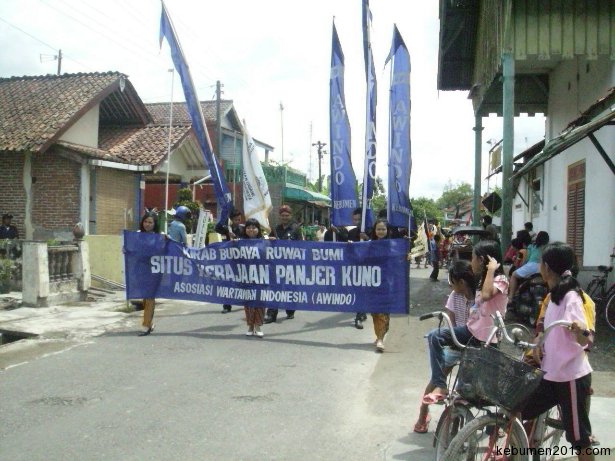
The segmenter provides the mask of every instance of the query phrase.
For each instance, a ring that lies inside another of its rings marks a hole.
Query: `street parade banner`
[[[212,244],[201,248],[189,248],[158,234],[124,231],[126,293],[128,299],[151,298],[177,299],[246,306],[318,311],[388,313],[408,313],[408,294],[409,272],[406,258],[409,245],[407,239],[388,239],[369,242],[349,243],[271,240],[239,240]]]
[[[410,56],[399,30],[395,25],[391,49],[385,63],[392,59],[390,84],[389,109],[389,154],[387,216],[390,225],[401,227],[410,227],[411,210],[409,194],[410,177],[412,164],[411,157],[410,116],[411,105],[410,92]]]
[[[331,216],[331,223],[336,226],[353,225],[352,213],[359,205],[356,188],[356,179],[351,162],[351,131],[345,102],[344,81],[344,56],[335,25],[333,25],[330,85],[330,146],[331,150],[330,163],[331,169],[330,194],[332,203]]]
[[[213,152],[202,109],[190,72],[189,68],[171,20],[163,1],[160,24],[160,46],[162,46],[163,37],[167,39],[171,52],[173,63],[180,77],[188,111],[191,119],[193,129],[207,166],[211,175],[217,202],[220,211],[218,215],[220,223],[226,224],[232,207],[231,194],[225,181],[219,169],[217,160]]]
[[[366,119],[365,142],[365,153],[362,198],[362,211],[361,232],[372,226],[373,220],[369,203],[372,198],[375,186],[376,172],[376,115],[377,93],[377,85],[370,38],[370,34],[372,15],[369,6],[369,0],[363,0],[362,7],[363,42],[366,78]]]
[[[244,131],[242,155],[243,207],[245,219],[254,218],[260,223],[263,229],[270,230],[269,220],[268,217],[272,207],[272,203],[267,181],[260,162],[258,155],[255,151],[255,144],[244,122],[243,131]]]

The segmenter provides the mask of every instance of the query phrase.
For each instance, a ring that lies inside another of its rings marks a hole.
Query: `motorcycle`
[[[531,325],[535,325],[539,314],[542,301],[548,292],[548,288],[546,284],[539,273],[522,280],[518,288],[517,293],[512,302],[508,307],[508,309],[526,321]]]

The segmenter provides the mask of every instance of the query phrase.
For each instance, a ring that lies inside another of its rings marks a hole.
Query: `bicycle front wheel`
[[[522,425],[516,418],[511,425],[509,420],[501,415],[490,414],[479,417],[467,423],[450,444],[441,461],[479,461],[501,459],[509,461],[529,461],[526,436]]]
[[[612,294],[608,300],[605,307],[605,317],[606,321],[610,328],[615,330],[615,294]]]
[[[442,414],[438,422],[434,438],[435,457],[435,461],[440,461],[452,440],[465,425],[474,418],[474,416],[468,405],[464,403],[456,403],[447,407]]]

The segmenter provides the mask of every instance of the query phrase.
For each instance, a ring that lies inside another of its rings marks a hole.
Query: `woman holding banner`
[[[246,306],[244,307],[248,329],[245,336],[255,336],[262,338],[264,334],[261,329],[265,313],[265,307],[250,307]],[[246,221],[244,231],[244,237],[247,239],[261,239],[263,238],[261,226],[258,220],[251,218]]]
[[[143,318],[142,325],[143,329],[138,334],[138,336],[148,336],[153,330],[153,320],[155,305],[155,298],[149,298],[147,299],[143,299]],[[139,232],[152,233],[160,233],[158,217],[156,212],[147,210],[141,219],[140,224]]]
[[[377,352],[384,352],[385,349],[384,344],[384,338],[389,329],[390,315],[381,313],[373,313],[371,314],[374,326],[374,331],[376,335],[376,339],[375,344]],[[379,219],[375,222],[371,236],[371,240],[389,239],[387,221],[384,219]]]

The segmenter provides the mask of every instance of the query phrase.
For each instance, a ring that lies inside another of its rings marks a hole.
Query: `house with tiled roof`
[[[117,234],[123,229],[134,229],[138,224],[144,200],[142,187],[145,175],[164,174],[169,141],[169,129],[156,123],[127,77],[119,72],[109,72],[0,78],[0,169],[2,176],[0,183],[0,212],[12,214],[21,235],[28,239],[68,238],[75,222],[82,222],[88,234]],[[188,125],[177,124],[171,131],[171,150],[173,154],[170,170],[176,175],[187,180],[194,176],[202,177],[207,173],[202,156]]]

